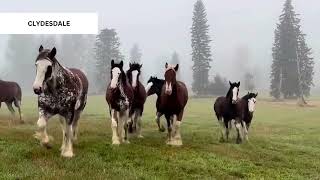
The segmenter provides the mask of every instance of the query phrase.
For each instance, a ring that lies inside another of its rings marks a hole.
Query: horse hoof
[[[159,132],[165,132],[165,128],[163,127],[162,126],[159,130]]]
[[[172,140],[166,143],[169,145],[174,146],[182,146],[183,145],[181,140]]]
[[[130,144],[130,141],[128,140],[124,140],[125,145],[126,144]]]
[[[52,145],[51,145],[48,143],[42,143],[43,144],[41,145],[47,149],[52,149]]]
[[[140,135],[136,136],[139,138],[144,138],[144,136]]]
[[[220,143],[222,143],[226,142],[224,138],[221,137],[219,140]]]
[[[237,139],[236,142],[237,144],[241,144],[242,142],[242,140],[241,139]]]
[[[66,158],[72,158],[74,155],[72,151],[65,151],[64,153],[63,151],[61,155]]]
[[[120,145],[120,141],[118,140],[113,140],[112,143],[112,145]]]
[[[18,123],[22,124],[25,124],[25,121],[22,120]]]

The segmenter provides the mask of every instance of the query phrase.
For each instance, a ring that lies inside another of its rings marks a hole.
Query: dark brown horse
[[[15,115],[15,111],[12,105],[13,103],[18,110],[20,121],[22,123],[24,123],[21,116],[21,98],[22,94],[20,86],[15,82],[12,82],[0,80],[0,108],[2,102],[5,102],[9,110],[13,116]],[[11,122],[10,123],[11,125]]]
[[[229,122],[236,117],[236,106],[235,106],[238,99],[239,90],[240,84],[240,82],[236,83],[233,83],[229,82],[230,86],[226,96],[217,98],[214,104],[214,110],[219,123],[221,127],[221,141],[225,141],[226,140],[228,141],[229,135]],[[237,126],[241,123],[240,122],[236,122]],[[226,139],[223,137],[226,136]],[[238,127],[237,130],[239,129]]]
[[[160,111],[160,104],[162,87],[163,87],[165,81],[163,79],[159,79],[156,77],[151,76],[148,81],[147,84],[146,88],[147,96],[152,96],[150,95],[156,94],[157,95],[156,106],[157,111],[156,114],[156,122],[158,126],[158,130],[161,132],[164,132],[165,130],[165,129],[163,125],[160,125],[160,118],[163,114]]]
[[[64,157],[73,157],[73,141],[76,140],[76,132],[79,118],[81,113],[84,109],[86,104],[88,88],[88,81],[83,72],[77,69],[69,69],[62,66],[55,57],[56,53],[56,48],[51,49],[53,50],[44,49],[41,45],[39,49],[39,54],[36,60],[36,77],[33,86],[34,93],[38,95],[38,102],[39,118],[37,122],[39,130],[34,136],[39,139],[42,145],[49,147],[49,137],[47,133],[47,123],[50,118],[55,115],[60,115],[60,121],[62,126],[63,138],[61,149],[61,155]]]
[[[134,95],[133,103],[132,104],[129,115],[131,118],[131,122],[129,122],[129,132],[132,133],[136,131],[138,137],[140,138],[144,137],[141,134],[142,125],[141,118],[144,108],[144,104],[146,100],[147,95],[145,89],[143,85],[139,80],[140,75],[141,73],[141,69],[142,65],[136,63],[129,64],[129,69],[126,74],[131,85],[133,89]]]
[[[130,84],[123,69],[123,61],[116,63],[112,59],[111,66],[111,81],[107,87],[106,96],[106,100],[109,106],[110,113],[111,119],[111,126],[113,134],[112,135],[112,144],[117,145],[121,143],[129,143],[128,136],[128,130],[129,112],[132,106],[134,96],[133,89]]]
[[[236,122],[238,121],[242,122],[242,126],[244,135],[246,140],[248,140],[248,132],[253,116],[253,114],[255,110],[256,98],[258,95],[258,93],[249,93],[248,91],[248,94],[239,99],[236,105],[236,111],[237,113],[236,118]],[[239,142],[242,142],[243,136],[242,132],[240,135],[238,132],[238,136],[237,138]]]
[[[160,113],[164,114],[167,121],[168,131],[168,137],[167,144],[179,146],[182,145],[182,141],[180,133],[180,128],[185,106],[186,106],[188,99],[188,92],[185,84],[181,82],[176,80],[176,72],[178,71],[179,65],[174,66],[168,65],[166,62],[165,69],[166,67],[165,76],[165,85],[162,87],[160,105]]]

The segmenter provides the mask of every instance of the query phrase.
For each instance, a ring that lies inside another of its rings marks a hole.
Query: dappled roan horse
[[[22,94],[20,86],[15,82],[12,82],[0,80],[0,108],[2,102],[5,102],[9,110],[13,116],[14,118],[15,111],[12,105],[13,104],[17,107],[19,115],[20,121],[22,123],[24,123],[21,116],[21,100]],[[11,120],[10,119],[9,124],[11,124]]]
[[[146,88],[147,96],[152,96],[150,95],[156,94],[157,95],[156,106],[157,111],[156,114],[156,122],[158,126],[158,130],[161,132],[163,132],[165,131],[165,127],[164,129],[163,125],[160,125],[160,118],[163,114],[160,112],[160,108],[161,94],[162,88],[165,82],[165,80],[161,79],[159,79],[156,77],[151,76],[148,81],[147,84]]]
[[[224,141],[224,140],[228,141],[229,135],[229,122],[234,119],[235,119],[236,113],[236,105],[238,98],[240,83],[241,82],[235,83],[231,83],[229,80],[230,87],[228,91],[226,96],[220,97],[217,98],[214,104],[214,110],[219,123],[221,127],[221,140]],[[239,134],[241,124],[240,122],[236,122],[236,127]]]
[[[236,104],[236,122],[241,122],[242,124],[243,131],[240,131],[237,138],[239,142],[242,142],[243,136],[242,132],[243,132],[246,140],[248,140],[248,132],[253,116],[253,114],[255,110],[256,98],[258,95],[258,93],[251,93],[247,92],[249,93],[247,94],[240,99],[238,101]]]
[[[188,99],[188,92],[186,87],[184,83],[176,80],[176,72],[178,71],[179,65],[173,66],[166,63],[165,68],[166,68],[165,75],[165,85],[162,87],[160,105],[160,112],[164,114],[167,121],[168,133],[168,137],[167,144],[179,146],[182,145],[182,141],[180,131],[181,122],[183,117],[184,109],[187,103]]]
[[[53,48],[51,51],[40,46],[39,50],[39,54],[36,59],[36,77],[33,86],[34,93],[38,95],[38,102],[39,118],[37,122],[39,130],[36,134],[35,137],[39,139],[42,145],[49,147],[49,137],[47,133],[47,123],[50,118],[55,115],[60,115],[60,121],[62,126],[63,136],[63,140],[61,148],[61,155],[65,157],[71,157],[74,155],[73,150],[73,141],[76,140],[76,133],[78,121],[81,113],[85,107],[87,98],[88,86],[88,81],[84,73],[77,69],[69,69],[62,66],[55,57],[56,53],[56,48]]]
[[[132,105],[134,95],[133,90],[127,79],[125,72],[123,70],[123,61],[116,63],[112,59],[111,64],[111,81],[107,87],[106,96],[106,100],[108,104],[111,118],[112,138],[112,144],[117,145],[121,143],[129,143],[128,136],[128,130],[129,112]]]
[[[141,72],[141,67],[143,66],[137,63],[130,63],[129,65],[129,69],[126,74],[131,85],[133,89],[134,94],[134,98],[132,104],[129,114],[130,118],[131,117],[129,125],[129,132],[132,133],[136,130],[137,135],[139,138],[143,137],[141,134],[142,125],[141,118],[144,108],[144,104],[146,100],[147,95],[145,89],[143,85],[139,80],[139,79]]]

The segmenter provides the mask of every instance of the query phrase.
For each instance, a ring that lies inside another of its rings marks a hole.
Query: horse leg
[[[237,118],[235,121],[235,124],[237,132],[237,136],[236,143],[238,144],[242,143],[243,136],[242,133],[242,125],[241,120]]]
[[[249,140],[248,137],[248,132],[247,125],[245,121],[243,121],[242,124],[244,132],[246,142],[247,141]]]
[[[230,121],[226,121],[224,122],[225,126],[225,130],[226,142],[228,142],[229,138],[229,132],[230,128],[229,130],[231,123],[229,123],[233,120],[228,120]]]
[[[167,123],[168,135],[167,134],[168,137],[166,143],[169,144],[171,143],[172,139],[172,127],[171,118],[173,117],[169,116],[170,117],[166,116]]]
[[[72,138],[73,140],[73,135],[72,122],[71,124],[67,121],[65,127],[65,146],[63,150],[62,148],[61,155],[64,157],[70,158],[74,156],[73,151],[73,143]],[[72,121],[71,118],[69,122]],[[67,119],[67,118],[65,119],[66,121]]]
[[[47,114],[40,112],[39,114],[39,118],[37,122],[38,130],[34,136],[35,138],[40,140],[41,145],[42,145],[47,148],[51,148],[50,144],[49,146],[49,141],[50,139],[47,133],[47,123],[51,116],[53,115]]]
[[[81,111],[76,111],[74,115],[74,119],[73,120],[72,125],[73,137],[72,135],[73,139],[73,142],[77,141],[78,133],[78,121],[80,117]]]
[[[12,106],[12,102],[6,102],[7,107],[10,112],[12,116],[10,120],[9,121],[9,125],[10,127],[12,123],[13,124],[15,117],[15,111]]]
[[[141,114],[142,114],[140,110],[139,110],[135,113],[137,114],[136,117],[137,115],[136,120],[137,135],[138,138],[143,138],[141,131],[142,131],[142,123]]]
[[[220,142],[224,142],[225,140],[225,138],[224,138],[226,130],[225,131],[226,127],[224,121],[225,123],[225,119],[222,117],[218,119],[218,121],[220,125],[221,131],[221,135]]]
[[[18,109],[19,116],[20,122],[21,123],[23,124],[25,122],[22,120],[21,107],[21,101],[17,99],[15,99],[14,102],[15,107]]]
[[[63,118],[65,117],[60,116],[59,119],[62,130],[62,142],[61,149],[60,147],[61,152],[65,151],[66,143],[66,133],[65,126],[66,128],[65,122],[67,121]]]
[[[111,120],[112,136],[112,144],[115,145],[119,145],[120,143],[120,141],[118,131],[118,119],[117,115],[118,113],[113,109],[111,109]]]
[[[177,146],[181,146],[182,145],[182,141],[180,131],[181,122],[182,118],[183,110],[178,116],[176,115],[173,116],[173,127],[174,131],[173,136],[173,140],[171,141],[171,145]]]
[[[164,132],[165,131],[165,127],[164,126],[160,124],[160,118],[163,114],[159,112],[157,112],[156,115],[156,122],[158,126],[158,129],[160,132]]]
[[[127,110],[119,115],[122,117],[119,118],[121,123],[120,122],[119,126],[121,129],[122,130],[118,133],[121,135],[121,138],[120,138],[122,142],[127,143],[131,143],[129,142],[128,133],[128,128],[129,114],[129,110]]]

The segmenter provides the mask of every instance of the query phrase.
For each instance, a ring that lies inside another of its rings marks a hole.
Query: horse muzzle
[[[237,102],[237,100],[232,100],[232,104],[236,104]]]
[[[39,87],[35,88],[33,88],[34,93],[38,95],[39,95],[43,92],[43,88]]]
[[[170,95],[172,94],[172,90],[165,90],[165,94]]]

